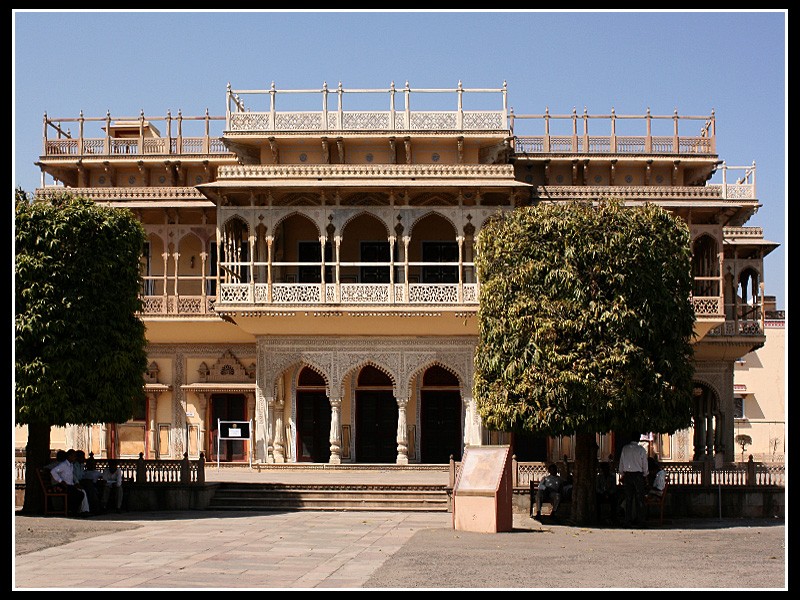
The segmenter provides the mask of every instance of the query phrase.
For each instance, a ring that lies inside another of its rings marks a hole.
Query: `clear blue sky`
[[[716,111],[718,154],[729,165],[757,165],[757,191],[762,208],[746,225],[764,227],[764,237],[782,246],[766,258],[766,293],[777,296],[779,308],[786,308],[786,103],[788,12],[769,12],[483,12],[160,12],[32,11],[16,10],[13,15],[14,157],[13,187],[32,191],[41,181],[35,162],[41,151],[43,113],[53,117],[102,116],[110,109],[112,116],[161,115],[181,109],[184,115],[224,115],[226,84],[239,89],[267,89],[273,80],[279,89],[307,89],[342,83],[345,88],[385,88],[393,81],[419,88],[452,88],[461,80],[466,88],[497,88],[507,81],[509,104],[517,113],[566,113],[586,107],[590,114],[643,114],[649,106],[653,114],[707,115]]]

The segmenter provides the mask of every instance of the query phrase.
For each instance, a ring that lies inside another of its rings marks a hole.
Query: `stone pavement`
[[[784,520],[678,520],[645,529],[582,528],[538,523],[523,515],[515,515],[514,531],[494,534],[454,531],[450,513],[296,511],[282,512],[191,511],[155,513],[126,513],[92,518],[87,522],[136,528],[113,532],[15,556],[13,589],[266,589],[362,588],[533,589],[599,589],[689,588],[696,589],[787,589],[786,532]],[[307,477],[343,480],[366,477],[346,472],[302,474],[286,472],[278,476],[271,473],[245,475],[269,480]],[[404,476],[418,481],[434,478],[430,473]],[[386,478],[377,470],[367,477]]]

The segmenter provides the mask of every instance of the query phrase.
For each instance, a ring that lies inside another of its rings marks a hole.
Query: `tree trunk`
[[[597,456],[597,446],[594,433],[580,433],[575,435],[575,462],[573,474],[573,485],[571,505],[571,519],[577,526],[586,526],[595,524],[597,520],[596,491]]]
[[[26,446],[26,459],[25,492],[23,507],[21,511],[24,514],[43,514],[45,499],[36,471],[50,462],[50,425],[40,424],[28,424],[28,440]]]

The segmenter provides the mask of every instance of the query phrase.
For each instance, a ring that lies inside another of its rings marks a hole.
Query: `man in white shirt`
[[[102,477],[105,482],[105,486],[103,496],[103,505],[106,511],[113,509],[117,512],[121,512],[122,502],[122,487],[123,477],[122,472],[118,465],[118,461],[111,458],[108,462],[108,466],[104,469]]]
[[[623,447],[620,457],[618,469],[623,486],[625,497],[625,510],[624,525],[628,527],[634,525],[644,524],[645,510],[644,504],[645,482],[648,471],[647,451],[639,445],[640,433],[636,432],[632,434],[631,441]]]
[[[76,459],[76,453],[74,449],[69,449],[66,454],[66,459],[58,464],[50,470],[50,474],[53,480],[67,491],[68,495],[68,499],[69,513],[81,516],[89,516],[89,505],[87,497],[84,491],[75,480],[73,464]]]

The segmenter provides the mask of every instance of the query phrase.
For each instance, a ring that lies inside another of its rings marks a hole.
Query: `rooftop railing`
[[[184,156],[212,154],[233,154],[227,149],[220,136],[211,135],[212,124],[226,120],[221,116],[211,116],[207,110],[204,116],[184,116],[179,110],[176,117],[168,111],[166,116],[145,116],[143,111],[136,117],[112,117],[109,111],[104,117],[84,117],[82,111],[78,118],[52,118],[44,115],[42,156],[46,157],[93,156],[175,155]],[[196,129],[202,127],[200,135],[188,135],[184,128]],[[77,132],[71,130],[70,124],[75,124]],[[160,126],[164,129],[163,135]]]
[[[672,115],[651,115],[649,107],[644,115],[617,115],[613,109],[609,115],[589,115],[586,110],[580,115],[574,108],[571,114],[551,114],[548,109],[542,114],[515,114],[512,109],[509,116],[510,128],[515,138],[515,151],[519,154],[575,153],[586,154],[681,154],[716,155],[715,120],[714,110],[710,116],[680,116],[676,110]],[[698,135],[687,136],[679,134],[679,120],[699,121],[703,123]],[[672,120],[672,131],[665,135],[653,135],[653,121],[662,122]],[[617,131],[622,121],[628,130],[629,121],[644,122],[644,131],[638,134]],[[589,132],[591,120],[605,120],[608,133],[599,135]],[[530,129],[529,121],[540,121],[543,132],[539,135],[524,134],[517,129]],[[568,129],[554,133],[553,128],[567,122]]]
[[[233,89],[228,84],[226,123],[228,132],[355,131],[508,131],[507,92],[506,84],[496,89],[464,88],[460,80],[456,88],[410,88],[408,81],[403,88],[396,88],[393,81],[389,88],[371,89],[344,88],[340,82],[336,89],[329,89],[326,81],[320,89],[285,90],[276,88],[274,81],[268,90]],[[456,110],[412,110],[411,105],[412,94],[450,94],[456,97]],[[322,110],[279,111],[277,107],[279,95],[318,94]],[[502,107],[494,110],[464,110],[463,96],[486,93],[501,95]],[[384,94],[388,100],[388,109],[356,110],[344,110],[344,96],[352,96],[355,102],[363,101],[366,95]],[[247,96],[258,98],[268,97],[269,105],[262,110],[246,107],[243,98]],[[336,108],[329,107],[329,98],[333,94],[336,98]],[[401,107],[396,102],[398,94],[403,100]]]

